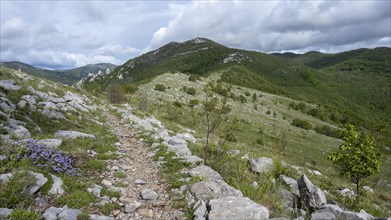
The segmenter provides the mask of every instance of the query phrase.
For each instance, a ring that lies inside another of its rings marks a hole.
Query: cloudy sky
[[[328,0],[304,1],[164,1],[33,1],[0,0],[0,14],[1,48],[0,61],[21,61],[36,66],[58,69],[78,67],[91,63],[107,62],[121,64],[129,59],[172,41],[182,41],[197,37],[205,37],[231,47],[267,52],[284,52],[289,51],[302,53],[313,50],[331,53],[364,47],[371,48],[382,46],[391,47],[391,4],[389,0],[332,1]]]

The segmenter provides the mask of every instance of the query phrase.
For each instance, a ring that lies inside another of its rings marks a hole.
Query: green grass
[[[63,196],[58,199],[59,204],[62,206],[66,205],[71,208],[78,208],[76,209],[84,208],[88,208],[90,204],[91,203],[95,202],[95,196],[90,193],[85,191],[75,190],[74,191],[64,194]]]
[[[118,198],[122,195],[120,194],[122,193],[114,191],[104,188],[103,188],[101,192],[103,196],[108,196],[110,198],[114,197]]]
[[[32,204],[34,200],[32,196],[27,193],[28,188],[34,185],[34,178],[33,178],[25,172],[16,172],[10,179],[7,184],[0,184],[0,207],[5,208],[28,208]]]
[[[127,178],[127,177],[126,173],[125,173],[121,171],[118,171],[114,173],[114,177],[116,177],[122,179]]]
[[[15,219],[32,220],[40,220],[41,218],[41,216],[37,213],[35,211],[31,211],[22,209],[16,209],[7,217],[10,219]]]
[[[263,156],[274,158],[299,167],[300,171],[306,173],[315,184],[326,187],[328,191],[332,193],[342,186],[349,186],[348,180],[340,177],[331,162],[327,160],[327,156],[341,144],[342,140],[321,134],[330,131],[339,130],[339,124],[313,116],[319,113],[311,110],[320,106],[311,103],[301,102],[289,98],[243,87],[231,87],[229,91],[237,97],[255,93],[258,98],[249,100],[244,103],[237,99],[228,98],[229,105],[232,110],[228,117],[232,119],[236,115],[240,120],[238,127],[234,134],[236,141],[228,141],[222,150],[236,149],[240,150],[239,158],[245,154],[255,158]],[[148,94],[148,101],[150,105],[147,112],[143,114],[149,113],[161,120],[166,127],[175,132],[183,132],[184,128],[194,130],[196,137],[206,137],[203,123],[204,115],[201,106],[204,99],[203,86],[207,81],[203,78],[196,82],[187,80],[187,76],[179,74],[164,74],[158,76],[149,83],[139,86],[139,90],[128,97],[132,106],[137,106],[137,98],[139,94]],[[275,214],[281,213],[277,195],[267,194],[265,189],[262,196],[255,192],[248,186],[258,178],[251,174],[246,174],[248,170],[248,165],[238,159],[232,158],[227,159],[227,164],[214,162],[219,158],[211,161],[209,165],[221,173],[226,181],[242,190],[247,192],[246,195],[262,204],[267,204]],[[299,119],[309,123],[320,132],[318,133],[313,130],[306,130],[290,124],[295,119]],[[188,103],[193,99],[197,99],[202,102],[193,108],[183,104],[181,108],[172,106],[174,102]],[[386,167],[390,167],[389,160],[386,160],[380,177],[387,181],[391,181]],[[382,196],[375,196],[374,201],[378,204],[387,203],[391,195],[387,193]],[[194,154],[202,157],[204,155],[201,150],[204,144],[202,141],[191,148]],[[212,135],[211,144],[217,143],[225,127],[223,122],[223,126]],[[197,88],[195,97],[184,92],[178,92],[183,86]],[[168,89],[164,92],[157,92],[152,89],[157,82],[164,84]],[[304,111],[292,109],[292,103],[299,106],[304,103],[309,110]],[[321,178],[310,174],[306,169],[319,170],[322,174]],[[222,75],[218,73],[209,75],[209,79],[218,81]],[[175,182],[175,175],[171,175],[173,186],[181,186]],[[377,179],[372,177],[367,184],[371,184]],[[299,176],[293,173],[293,177],[298,178]],[[226,166],[231,168],[224,172]],[[272,114],[266,114],[268,110]],[[387,187],[384,183],[381,187]],[[226,89],[231,86],[225,85]],[[256,110],[253,105],[257,105]],[[269,186],[265,183],[265,187]]]

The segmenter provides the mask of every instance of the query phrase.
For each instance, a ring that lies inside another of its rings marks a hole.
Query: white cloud
[[[338,51],[360,47],[390,46],[391,24],[390,1],[336,1],[320,0],[316,1],[178,1],[171,2],[147,1],[136,2],[127,1],[0,1],[0,49],[0,61],[19,60],[33,65],[62,66],[76,67],[93,62],[110,62],[118,64],[125,62],[129,59],[151,49],[155,49],[171,41],[182,41],[197,37],[206,37],[228,46],[269,52],[274,51],[306,51],[311,50]]]

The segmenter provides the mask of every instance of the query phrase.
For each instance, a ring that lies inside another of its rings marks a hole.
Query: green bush
[[[188,79],[190,81],[196,81],[200,79],[200,77],[195,75],[190,75]]]
[[[307,130],[312,128],[311,122],[310,124],[308,121],[296,118],[296,119],[293,120],[291,124],[297,127],[304,128],[302,129],[307,129]]]
[[[343,134],[343,131],[335,129],[327,125],[322,125],[324,126],[317,126],[313,129],[318,133],[323,134],[330,137],[338,138],[342,138]]]
[[[181,103],[177,101],[176,100],[173,104],[174,106],[179,108],[182,107],[182,103]]]
[[[189,107],[193,107],[192,108],[198,105],[199,103],[200,102],[196,99],[192,99],[191,101],[190,99],[189,106]]]
[[[245,96],[249,97],[251,95],[249,91],[247,91],[243,94],[245,94]]]
[[[32,211],[21,209],[15,209],[8,217],[9,219],[22,220],[37,220],[41,219],[40,215],[34,211]]]
[[[162,84],[157,84],[154,89],[157,91],[165,91],[166,89],[166,87]]]
[[[189,88],[187,88],[186,93],[190,95],[195,95],[196,93],[196,89],[191,87]]]

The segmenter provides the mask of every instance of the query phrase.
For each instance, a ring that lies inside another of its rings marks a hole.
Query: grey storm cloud
[[[391,5],[390,1],[253,1],[175,1],[171,2],[147,1],[5,1],[0,1],[1,16],[0,25],[1,46],[0,61],[16,60],[35,65],[57,68],[69,68],[85,65],[90,63],[107,62],[119,64],[142,53],[159,47],[171,41],[181,41],[196,37],[206,37],[228,46],[265,52],[285,51],[302,52],[313,50],[328,52],[336,52],[364,47],[391,46]]]

